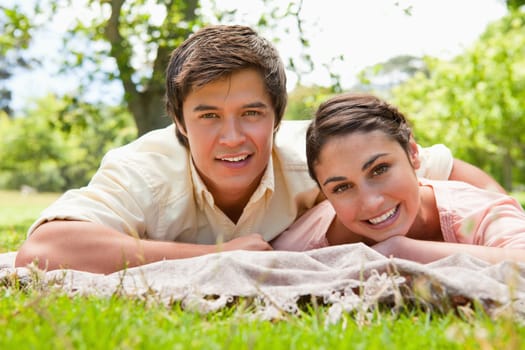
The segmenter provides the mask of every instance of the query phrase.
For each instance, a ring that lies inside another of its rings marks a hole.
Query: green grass
[[[84,297],[67,297],[58,293],[18,292],[5,288],[0,298],[0,325],[2,329],[0,348],[5,349],[27,348],[50,349],[180,349],[196,348],[204,349],[410,349],[517,349],[525,334],[525,326],[512,323],[507,319],[492,320],[482,313],[459,316],[454,314],[430,315],[421,311],[401,313],[397,315],[387,312],[377,313],[365,322],[358,322],[355,315],[346,314],[342,321],[325,327],[323,308],[311,310],[276,322],[255,320],[242,307],[235,307],[205,316],[184,311],[177,305],[170,307],[117,297],[105,299]]]
[[[144,301],[117,296],[109,298],[98,298],[81,296],[69,297],[58,291],[44,291],[29,287],[24,287],[14,279],[0,280],[0,349],[365,349],[525,349],[525,325],[505,316],[493,319],[475,308],[466,308],[445,314],[431,313],[415,308],[408,307],[401,311],[382,310],[369,314],[360,313],[346,314],[336,324],[326,325],[327,307],[311,305],[297,315],[285,315],[282,320],[266,321],[254,319],[249,304],[242,301],[227,309],[206,316],[182,310],[179,304],[166,306],[153,301]],[[56,194],[41,194],[24,197],[14,192],[0,192],[0,245],[5,251],[17,249],[24,239],[27,228],[43,209],[56,198]]]
[[[17,250],[20,245],[26,237],[26,231],[35,219],[37,218],[41,211],[58,198],[59,194],[53,193],[37,193],[24,195],[20,192],[16,191],[0,191],[0,253],[4,252]]]

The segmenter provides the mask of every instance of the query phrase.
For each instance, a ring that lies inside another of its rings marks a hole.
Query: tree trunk
[[[151,77],[140,91],[133,79],[134,70],[131,63],[133,53],[131,49],[132,45],[120,32],[121,10],[126,0],[111,0],[112,13],[105,26],[105,35],[111,46],[111,56],[115,58],[125,93],[125,99],[128,109],[133,116],[137,129],[138,137],[149,131],[167,126],[173,121],[166,116],[164,99],[165,89],[165,72],[169,59],[169,54],[175,47],[167,47],[165,42],[174,42],[169,40],[159,44],[156,58],[153,64],[153,71]],[[164,39],[185,38],[190,34],[190,30],[183,26],[179,27],[171,25],[173,13],[170,11],[177,10],[181,12],[183,20],[191,23],[196,17],[195,12],[198,6],[199,0],[193,0],[179,1],[173,0],[165,3],[168,15],[165,20],[170,30],[170,38]]]
[[[128,109],[132,114],[137,127],[138,137],[152,130],[165,127],[171,123],[172,121],[167,115],[165,111],[164,96],[164,89],[156,89],[154,90],[148,90],[142,93],[138,93],[128,99]]]

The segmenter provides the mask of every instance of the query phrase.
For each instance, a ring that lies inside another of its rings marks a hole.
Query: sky
[[[495,0],[324,0],[304,0],[301,15],[304,31],[311,44],[309,51],[316,65],[316,71],[302,77],[302,84],[328,85],[330,81],[325,65],[329,64],[332,70],[341,75],[343,87],[350,87],[355,81],[356,74],[367,66],[383,62],[396,55],[407,54],[417,56],[428,55],[447,59],[464,51],[477,39],[489,23],[504,16],[506,11],[503,1]],[[50,24],[47,32],[36,37],[35,50],[45,52],[46,61],[41,69],[27,73],[18,73],[10,84],[13,94],[12,108],[19,111],[31,99],[53,91],[59,93],[75,89],[76,77],[57,77],[55,64],[61,33],[67,26],[70,15],[66,15]],[[237,9],[240,16],[236,23],[252,25],[264,8],[261,0],[215,0],[220,9]],[[285,22],[277,31],[260,33],[270,39],[279,38],[276,45],[285,62],[290,57],[296,57],[301,48],[295,33],[286,33],[285,28],[293,28],[293,24]],[[98,96],[114,96],[106,102],[116,102],[121,88],[116,84],[108,84],[97,88]],[[288,77],[290,91],[297,82],[295,75],[290,73]],[[344,62],[333,63],[333,57],[344,55]],[[202,0],[204,11],[209,8],[206,0]],[[410,8],[411,16],[404,13],[405,8]]]

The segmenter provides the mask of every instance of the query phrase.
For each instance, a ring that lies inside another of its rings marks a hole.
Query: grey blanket
[[[220,309],[240,298],[250,301],[255,314],[261,318],[270,319],[297,312],[304,301],[328,305],[329,320],[337,321],[343,312],[367,312],[378,306],[398,308],[416,304],[434,310],[447,311],[453,308],[477,303],[492,315],[511,310],[520,317],[525,314],[525,264],[505,262],[493,265],[466,255],[456,255],[428,264],[421,264],[407,260],[386,258],[363,244],[351,244],[324,248],[305,252],[289,252],[281,251],[261,252],[241,251],[225,252],[181,260],[166,260],[105,275],[71,270],[41,271],[35,268],[13,268],[16,252],[0,254],[0,285],[7,285],[14,277],[24,285],[38,284],[39,288],[60,289],[69,294],[94,295],[104,297],[117,294],[145,298],[153,298],[167,304],[180,301],[184,308],[205,313]]]

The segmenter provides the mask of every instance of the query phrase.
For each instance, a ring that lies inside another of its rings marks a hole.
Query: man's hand
[[[219,250],[223,251],[240,250],[250,250],[254,251],[273,250],[270,244],[264,240],[260,234],[252,233],[252,234],[236,238],[222,244],[218,245]]]

